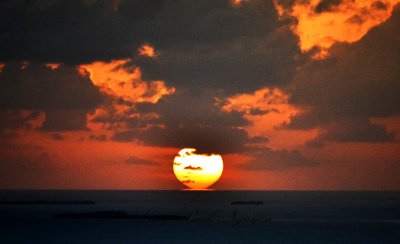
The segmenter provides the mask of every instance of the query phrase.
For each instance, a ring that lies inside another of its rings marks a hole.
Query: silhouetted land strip
[[[261,205],[264,203],[261,201],[232,201],[231,204],[234,205]]]
[[[128,214],[123,211],[95,211],[97,212],[92,212],[72,213],[74,212],[56,214],[53,218],[62,219],[129,219],[150,220],[189,220],[189,217],[181,215],[173,215],[151,214]]]
[[[96,203],[93,201],[86,201],[75,200],[71,201],[59,200],[30,200],[26,201],[0,201],[0,205],[93,205]]]

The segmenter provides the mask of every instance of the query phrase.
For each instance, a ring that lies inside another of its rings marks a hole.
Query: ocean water
[[[400,192],[350,192],[300,191],[0,191],[0,243],[400,243]]]

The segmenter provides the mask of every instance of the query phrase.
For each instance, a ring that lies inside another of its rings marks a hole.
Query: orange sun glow
[[[195,154],[196,149],[190,148],[185,148],[180,150],[178,154],[175,158],[173,163],[173,167],[174,173],[177,179],[182,183],[191,189],[205,189],[213,184],[221,177],[223,170],[223,161],[221,156],[217,154],[213,154],[209,155],[205,154]]]

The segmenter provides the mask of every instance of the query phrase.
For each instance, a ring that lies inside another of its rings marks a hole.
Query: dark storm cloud
[[[307,143],[310,146],[314,146],[318,147],[322,145],[324,141],[349,142],[393,142],[395,139],[395,135],[392,133],[388,133],[382,125],[370,124],[366,119],[359,119],[353,118],[347,121],[337,121],[331,124],[326,126],[326,131],[321,133],[317,138]]]
[[[303,60],[297,45],[298,39],[278,19],[272,1],[252,1],[236,8],[227,0],[193,1],[122,1],[118,4],[114,1],[4,1],[0,3],[0,61],[29,61],[35,63],[55,63],[77,64],[123,58],[133,58],[132,64],[140,66],[144,80],[163,80],[178,90],[187,89],[194,91],[191,98],[180,94],[169,100],[164,99],[150,110],[161,115],[161,119],[126,116],[119,118],[111,113],[105,117],[97,117],[92,122],[107,123],[125,122],[128,130],[115,135],[114,140],[126,141],[138,136],[147,144],[154,144],[153,136],[160,139],[159,145],[170,145],[163,139],[174,138],[177,130],[195,136],[198,128],[203,134],[197,140],[179,136],[174,141],[180,145],[187,143],[203,147],[209,141],[232,135],[234,142],[222,151],[230,151],[242,147],[248,135],[238,127],[247,123],[239,113],[220,113],[211,101],[199,100],[199,94],[209,90],[220,91],[219,98],[235,93],[251,92],[263,86],[287,84],[297,64]],[[46,118],[42,131],[86,130],[86,114],[98,104],[98,91],[84,78],[74,76],[72,71],[60,73],[69,66],[62,65],[55,72],[42,67],[30,65],[19,74],[16,67],[12,73],[7,65],[1,79],[26,80],[35,87],[32,94],[17,87],[24,82],[8,82],[14,92],[9,98],[0,100],[2,106],[46,111]],[[159,56],[155,59],[137,56],[137,49],[143,43],[154,45]],[[167,125],[161,129],[155,127],[139,135],[131,130],[160,124]],[[261,114],[262,111],[253,110],[252,114]],[[57,84],[49,80],[57,80]],[[74,95],[69,94],[75,89]]]
[[[243,114],[236,112],[222,112],[219,107],[215,105],[214,92],[210,91],[181,91],[176,94],[166,97],[161,100],[156,104],[139,104],[137,108],[141,114],[152,113],[157,113],[160,117],[152,122],[152,126],[146,129],[135,129],[119,132],[114,135],[112,139],[118,141],[126,141],[139,140],[147,145],[166,147],[192,147],[196,148],[201,152],[214,153],[227,153],[243,151],[245,144],[249,139],[247,132],[238,128],[249,124],[249,122],[243,118]]]
[[[165,125],[169,126],[192,125],[201,125],[215,127],[235,127],[248,125],[249,122],[243,118],[243,114],[239,112],[227,112],[221,111],[220,107],[216,105],[217,102],[216,97],[221,96],[217,91],[207,90],[185,90],[181,89],[174,94],[161,99],[157,104],[138,104],[137,108],[138,112],[143,113],[154,112],[160,115],[160,118]]]
[[[240,37],[244,35],[257,35],[270,31],[275,17],[272,3],[265,3],[247,4],[245,8],[233,9],[229,0],[197,1],[164,1],[160,0],[140,1],[121,1],[116,9],[112,1],[104,0],[86,2],[78,1],[58,0],[43,7],[43,1],[2,1],[0,29],[2,34],[1,45],[7,48],[0,59],[36,60],[48,62],[71,62],[78,63],[130,56],[141,43],[147,41],[161,48],[189,48],[202,43],[218,43]]]
[[[122,1],[117,11],[113,9],[113,1],[78,1],[61,0],[53,1],[47,5],[43,5],[44,1],[2,1],[0,9],[0,47],[1,51],[0,60],[24,60],[46,62],[83,63],[95,60],[106,60],[129,56],[143,40],[143,33],[147,28],[142,24],[146,19],[151,18],[163,5],[162,1]]]
[[[157,1],[122,1],[117,8],[113,7],[112,1],[95,1],[88,3],[81,1],[55,1],[48,5],[42,6],[41,2],[33,1],[3,1],[1,10],[0,33],[0,60],[23,60],[45,62],[56,62],[78,64],[99,60],[107,60],[134,57],[137,49],[142,43],[151,43],[160,54],[156,60],[145,58],[135,57],[133,62],[143,69],[143,75],[146,80],[164,80],[175,86],[187,86],[223,88],[228,91],[235,92],[254,89],[267,84],[282,84],[289,81],[291,70],[295,68],[295,55],[300,55],[297,46],[297,38],[289,31],[277,31],[282,24],[278,21],[272,1],[252,1],[238,8],[233,8],[229,0],[191,1]]]
[[[41,64],[29,64],[25,69],[21,68],[19,64],[13,63],[7,63],[0,75],[1,88],[0,93],[0,109],[25,109],[36,110],[40,109],[47,110],[66,109],[64,110],[75,109],[93,109],[102,100],[98,90],[87,77],[83,77],[76,72],[75,67],[65,66],[60,66],[58,69],[52,70]]]
[[[196,148],[199,153],[232,153],[244,151],[244,146],[248,138],[247,134],[244,130],[227,127],[222,127],[218,128],[214,127],[199,126],[193,125],[195,126],[169,127],[164,129],[162,128],[154,127],[148,130],[139,137],[144,143],[155,146],[174,147],[181,147],[179,148],[187,147]]]
[[[7,63],[0,75],[0,84],[2,89],[0,91],[0,111],[4,113],[11,110],[28,110],[35,111],[32,116],[37,115],[39,111],[44,111],[46,115],[46,120],[43,125],[42,129],[48,131],[75,130],[81,130],[86,129],[86,113],[92,110],[102,101],[102,97],[98,90],[87,77],[83,77],[76,72],[75,67],[63,66],[62,64],[58,69],[52,70],[41,64],[30,64],[23,69],[18,63]]]
[[[302,59],[295,60],[296,55],[300,56],[297,44],[297,40],[289,30],[283,29],[268,35],[264,29],[265,36],[261,37],[243,37],[240,39],[212,44],[205,44],[193,47],[189,49],[184,49],[178,46],[174,49],[166,50],[161,50],[161,53],[156,60],[142,59],[136,62],[143,70],[143,77],[148,80],[154,80],[163,79],[179,87],[194,87],[197,89],[204,87],[216,89],[223,89],[228,93],[249,92],[261,87],[269,85],[280,85],[287,84],[296,65]]]
[[[385,23],[373,29],[362,39],[358,42],[353,44],[338,44],[333,47],[331,57],[326,60],[314,62],[302,68],[295,79],[290,102],[304,108],[306,112],[295,117],[287,127],[297,129],[308,129],[318,127],[324,131],[317,140],[345,142],[375,142],[394,141],[394,136],[386,131],[382,126],[371,124],[368,118],[377,117],[387,117],[396,115],[400,113],[400,68],[400,11],[398,7],[392,17]]]
[[[45,110],[46,115],[46,119],[43,124],[41,128],[42,131],[75,131],[88,130],[86,125],[87,119],[86,120],[87,113],[91,110],[75,109],[69,110]]]
[[[244,146],[248,138],[247,133],[243,130],[232,128],[221,128],[198,126],[194,125],[192,126],[169,126],[165,128],[156,127],[152,127],[143,131],[134,131],[134,130],[118,132],[111,138],[114,140],[124,142],[136,140],[139,140],[146,145],[164,147],[176,147],[180,148],[187,147],[196,148],[201,153],[229,153],[240,152],[245,150]]]
[[[272,1],[251,1],[239,7],[232,7],[230,0],[190,1],[123,1],[117,6],[111,1],[59,1],[50,2],[34,1],[2,1],[0,11],[0,61],[26,60],[35,63],[59,62],[69,64],[79,64],[99,60],[103,61],[122,58],[133,58],[132,64],[140,66],[145,80],[165,80],[167,84],[177,88],[177,94],[162,99],[156,104],[142,104],[134,106],[140,115],[155,113],[160,117],[129,116],[130,110],[121,118],[110,113],[104,117],[97,117],[92,122],[126,125],[126,129],[116,132],[112,139],[118,141],[138,140],[147,145],[169,147],[196,147],[200,151],[225,153],[246,151],[245,143],[263,143],[263,138],[251,139],[243,128],[249,123],[239,112],[223,112],[215,104],[214,96],[222,98],[235,93],[252,92],[256,89],[270,85],[284,85],[290,81],[295,67],[304,60],[297,45],[299,39],[278,18]],[[76,72],[57,73],[70,67],[63,65],[54,71],[38,66],[30,65],[19,73],[11,73],[7,65],[1,75],[6,75],[11,82],[6,82],[14,95],[0,101],[5,108],[40,110],[46,112],[46,120],[41,129],[45,131],[86,130],[86,114],[99,105],[98,92],[87,78],[77,77]],[[159,55],[154,59],[138,56],[136,50],[144,42],[154,46]],[[32,94],[18,87],[28,81],[32,87]],[[255,110],[251,113],[261,115],[264,111]]]
[[[239,166],[244,169],[251,170],[281,170],[290,168],[303,167],[310,167],[319,165],[314,161],[304,156],[297,150],[288,150],[284,149],[280,150],[273,150],[269,148],[256,148],[252,149],[248,155],[252,158],[246,163]]]

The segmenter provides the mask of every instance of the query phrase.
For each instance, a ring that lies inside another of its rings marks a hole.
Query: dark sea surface
[[[400,192],[344,192],[306,191],[0,191],[0,243],[400,243]]]

